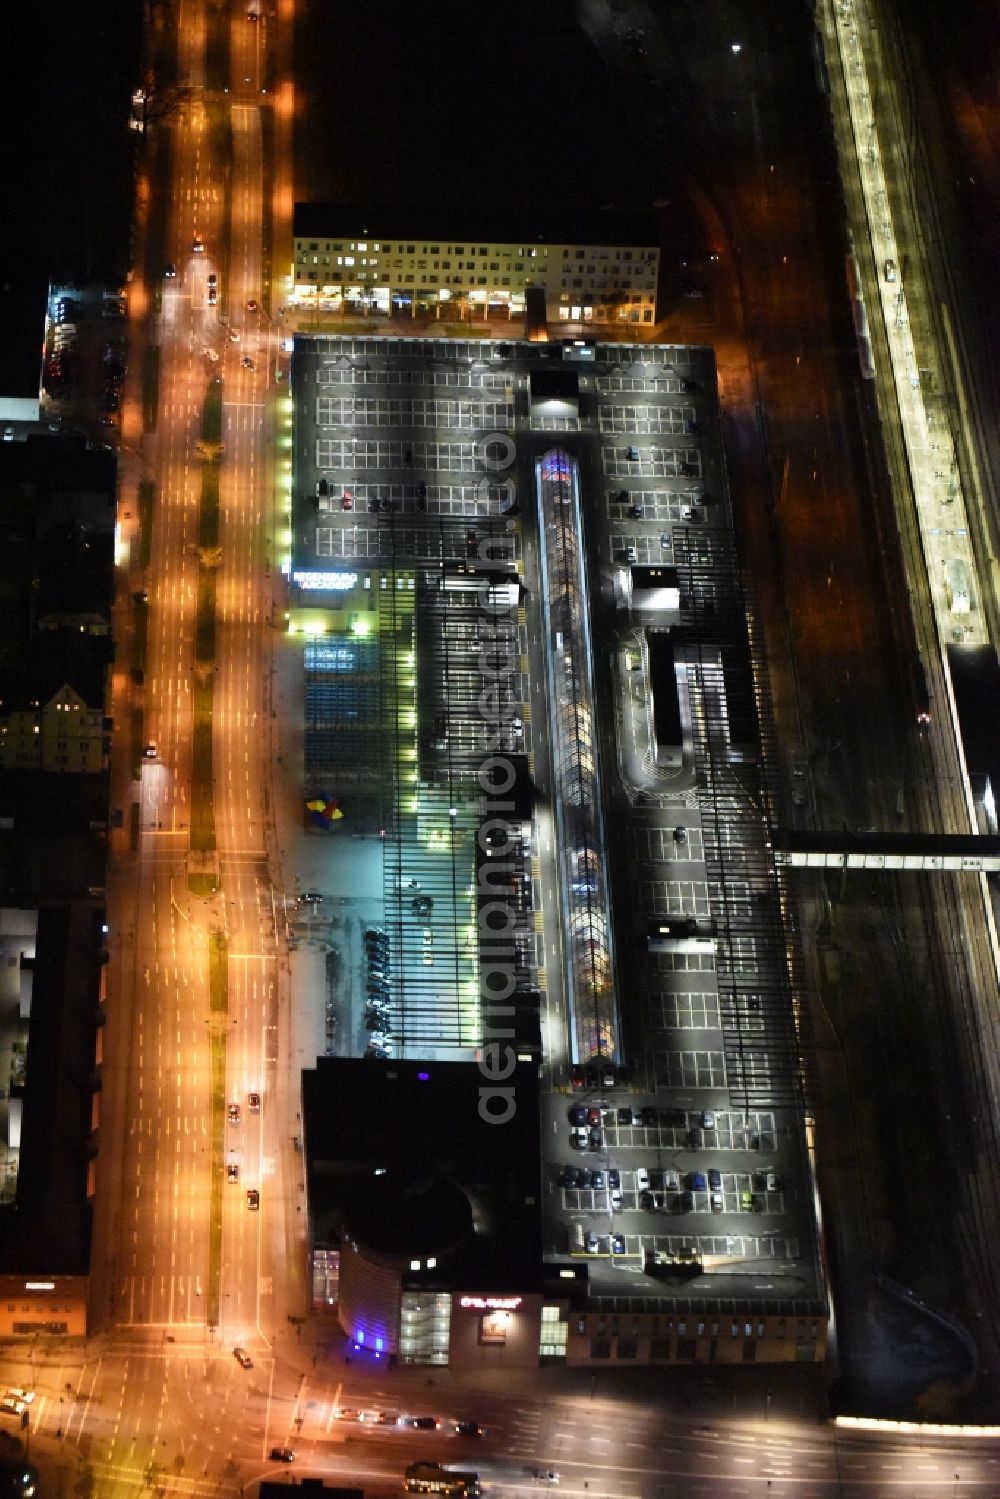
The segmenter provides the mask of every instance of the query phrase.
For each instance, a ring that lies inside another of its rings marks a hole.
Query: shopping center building
[[[339,804],[341,836],[368,837],[385,866],[377,964],[345,963],[330,1003],[340,1007],[342,1046],[302,1076],[314,1309],[331,1311],[361,1352],[406,1362],[519,1365],[553,1357],[571,1363],[821,1361],[828,1327],[798,1043],[795,942],[782,923],[783,893],[773,857],[766,675],[732,530],[711,350],[656,345],[297,336],[291,374],[289,627],[303,643],[307,803]],[[483,1126],[477,1113],[483,1061],[498,1043],[508,1064],[517,1122]]]

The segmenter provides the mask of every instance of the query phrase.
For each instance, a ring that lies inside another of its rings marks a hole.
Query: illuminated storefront
[[[406,225],[385,237],[362,226],[389,223],[389,213],[342,204],[299,204],[295,207],[294,256],[288,305],[309,312],[359,317],[402,315],[477,321],[523,317],[528,288],[542,288],[549,322],[650,325],[655,321],[659,252],[654,229],[646,222],[579,225],[550,224],[520,240],[497,237],[479,229],[485,240],[467,244]]]

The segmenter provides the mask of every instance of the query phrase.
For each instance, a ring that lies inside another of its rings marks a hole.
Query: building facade
[[[0,705],[0,768],[17,770],[41,770],[57,773],[100,773],[107,769],[109,749],[109,728],[101,708],[91,708],[72,687],[66,683],[46,703],[33,703],[24,707],[7,709]]]
[[[291,304],[300,315],[312,312],[359,316],[429,316],[472,321],[524,317],[528,288],[543,288],[548,322],[651,326],[655,321],[659,254],[646,225],[628,227],[647,231],[631,239],[528,238],[490,238],[484,233],[475,242],[456,235],[418,233],[411,227],[391,232],[372,214],[373,233],[360,226],[369,219],[340,205],[296,204]]]

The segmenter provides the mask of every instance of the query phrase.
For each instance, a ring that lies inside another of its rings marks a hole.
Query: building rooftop
[[[493,216],[471,212],[462,204],[427,205],[410,208],[372,203],[327,202],[295,204],[294,233],[296,238],[369,235],[377,241],[471,241],[471,236],[487,243],[507,243],[657,247],[660,236],[654,219],[648,215],[612,208],[586,214],[571,214],[544,206],[519,205],[517,212],[504,211]]]
[[[380,1254],[419,1257],[429,1233],[462,1245],[433,1276],[421,1275],[421,1284],[446,1280],[453,1289],[523,1292],[541,1281],[538,1075],[536,1064],[519,1063],[505,1085],[513,1089],[514,1115],[505,1123],[489,1123],[479,1110],[483,1089],[495,1085],[474,1062],[429,1063],[320,1057],[314,1069],[303,1073],[303,1117],[313,1243],[337,1243],[343,1230]],[[435,1203],[441,1215],[428,1211]]]

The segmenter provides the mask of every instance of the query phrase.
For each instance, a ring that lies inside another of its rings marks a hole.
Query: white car
[[[635,1172],[635,1188],[637,1192],[648,1190],[650,1185],[649,1173],[647,1169],[643,1167],[638,1167]]]

